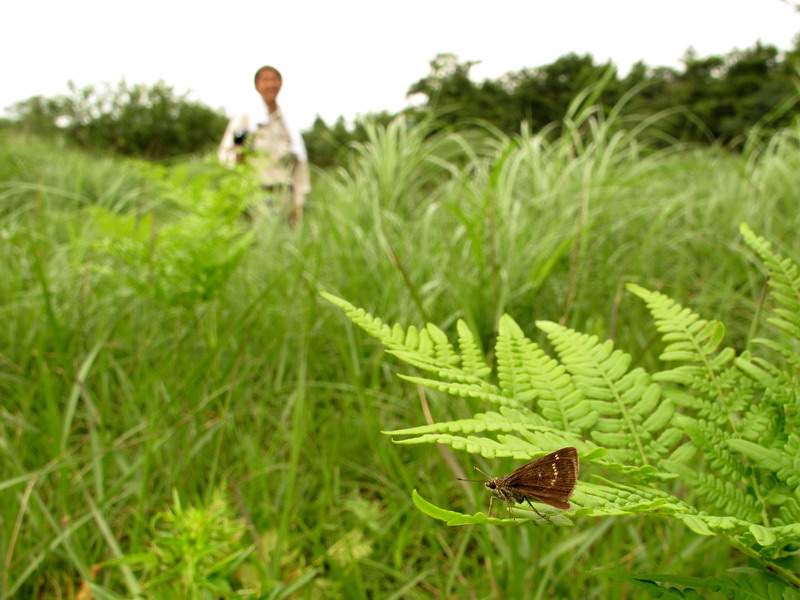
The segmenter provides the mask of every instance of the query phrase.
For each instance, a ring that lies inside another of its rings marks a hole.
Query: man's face
[[[274,102],[281,88],[282,82],[278,75],[272,69],[263,69],[258,75],[256,79],[255,86],[257,90],[266,103]]]

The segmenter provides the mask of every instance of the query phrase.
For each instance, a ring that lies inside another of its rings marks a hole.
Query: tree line
[[[754,126],[770,129],[791,125],[800,114],[800,35],[791,50],[783,51],[772,45],[757,44],[747,49],[702,58],[690,49],[683,57],[683,68],[651,67],[640,61],[623,77],[611,62],[596,63],[591,55],[566,54],[550,64],[506,73],[498,78],[476,82],[470,76],[474,61],[461,61],[454,54],[440,54],[431,61],[431,73],[409,86],[409,95],[420,94],[424,102],[405,111],[413,120],[432,119],[435,131],[479,120],[513,136],[524,121],[533,132],[562,120],[572,101],[590,86],[598,85],[595,101],[607,111],[620,106],[627,118],[653,119],[657,126],[648,130],[660,139],[723,144],[736,148]],[[148,159],[162,159],[207,151],[218,143],[228,117],[177,92],[162,81],[152,86],[122,82],[116,88],[89,86],[80,89],[70,83],[70,94],[49,98],[37,96],[16,104],[4,126],[46,136],[61,136],[89,150],[108,151]],[[397,115],[384,112],[368,115],[348,125],[342,117],[330,126],[319,117],[303,135],[313,164],[323,168],[342,163],[352,143],[366,140],[366,121],[388,122]]]
[[[758,126],[768,130],[789,126],[800,114],[800,41],[799,35],[792,50],[781,51],[775,46],[758,43],[749,49],[733,51],[727,54],[701,57],[690,49],[683,57],[683,68],[649,67],[643,62],[636,63],[625,76],[620,76],[613,62],[596,63],[591,55],[568,54],[547,65],[507,73],[498,78],[476,82],[469,76],[475,61],[460,61],[454,54],[440,54],[431,62],[431,73],[410,86],[408,94],[422,94],[424,103],[406,112],[432,118],[438,130],[478,119],[510,135],[517,134],[523,121],[533,132],[561,121],[572,101],[590,86],[598,85],[596,100],[607,112],[618,106],[627,118],[640,120],[651,119],[656,126],[648,128],[650,135],[660,140],[724,144],[734,148],[739,146],[753,127]],[[336,163],[348,141],[364,139],[358,122],[349,130],[342,119],[330,127],[318,118],[306,136],[310,154],[321,165]]]
[[[5,128],[45,137],[61,137],[88,151],[109,152],[125,156],[154,160],[178,157],[206,151],[219,142],[228,120],[226,116],[198,101],[190,99],[188,93],[180,94],[162,80],[153,85],[131,84],[123,80],[115,86],[107,85],[78,87],[72,82],[68,83],[69,94],[52,97],[35,96],[11,106],[11,119],[5,122]]]

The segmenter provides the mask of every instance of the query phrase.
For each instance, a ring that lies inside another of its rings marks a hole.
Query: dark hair
[[[260,73],[265,70],[271,70],[277,75],[278,79],[282,81],[282,76],[280,72],[274,67],[266,65],[258,69],[255,74],[254,79],[254,85],[256,84]]]

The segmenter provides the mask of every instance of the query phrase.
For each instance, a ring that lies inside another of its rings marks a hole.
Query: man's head
[[[277,96],[281,88],[282,82],[282,77],[279,71],[275,68],[271,66],[262,66],[256,73],[254,79],[255,88],[262,97],[267,106],[271,108],[275,105]]]

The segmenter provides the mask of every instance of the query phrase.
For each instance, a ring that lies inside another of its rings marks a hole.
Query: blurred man
[[[300,133],[289,126],[277,100],[282,84],[282,76],[278,70],[270,66],[264,66],[257,71],[254,80],[256,90],[260,96],[260,103],[249,112],[241,113],[230,120],[219,148],[218,155],[222,163],[232,166],[238,163],[246,163],[257,171],[262,187],[268,194],[269,202],[288,202],[289,222],[293,225],[301,220],[306,196],[310,190],[310,181],[306,150]]]

